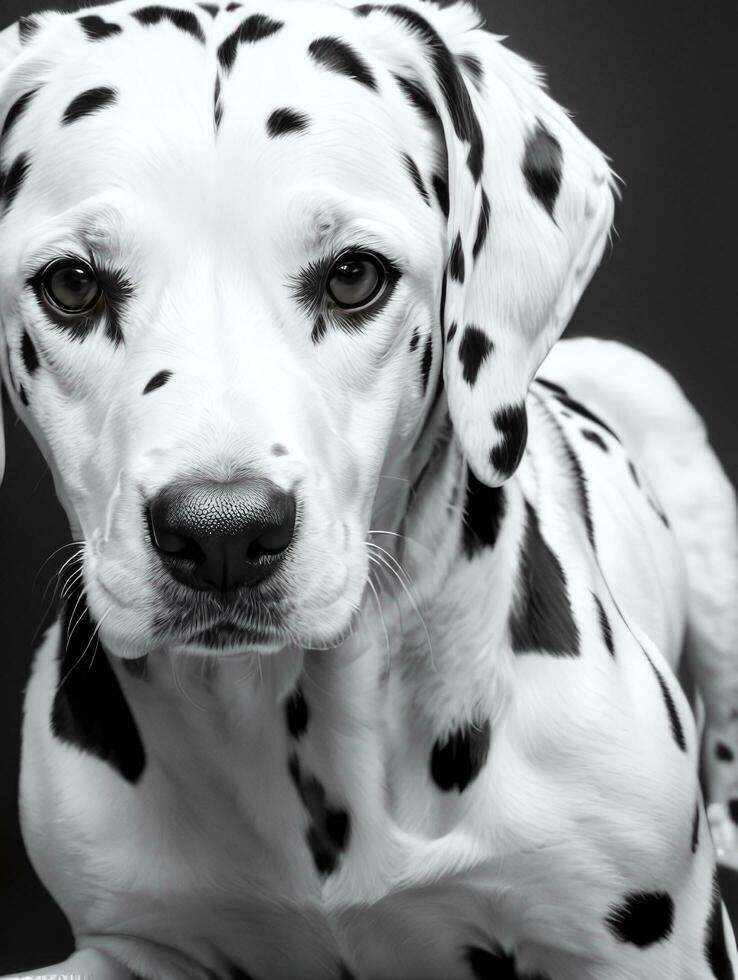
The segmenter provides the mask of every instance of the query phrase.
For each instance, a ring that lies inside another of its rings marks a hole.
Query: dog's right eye
[[[69,316],[83,315],[91,312],[99,301],[102,291],[94,270],[90,264],[84,260],[69,258],[53,260],[42,272],[40,279],[41,291],[44,301],[57,311]]]

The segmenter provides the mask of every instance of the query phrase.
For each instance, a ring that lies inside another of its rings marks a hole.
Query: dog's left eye
[[[378,297],[385,287],[387,279],[385,270],[378,257],[368,252],[353,251],[342,254],[334,263],[328,275],[326,288],[331,299],[342,309],[351,310],[363,307]]]
[[[43,271],[40,280],[44,300],[56,310],[71,316],[86,314],[94,309],[101,295],[101,288],[94,271],[90,264],[83,260],[67,258],[53,260]]]

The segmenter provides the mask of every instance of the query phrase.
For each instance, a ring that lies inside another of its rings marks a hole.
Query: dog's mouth
[[[274,648],[285,645],[286,639],[277,628],[246,627],[234,621],[224,620],[192,633],[182,640],[181,644],[184,648],[203,649],[214,651],[226,651]]]

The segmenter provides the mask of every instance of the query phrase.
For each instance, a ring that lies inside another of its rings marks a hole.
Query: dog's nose
[[[148,505],[148,519],[153,544],[173,577],[184,584],[197,589],[222,592],[245,585],[253,585],[274,571],[294,536],[296,509],[295,497],[267,479],[253,479],[231,483],[205,481],[175,484],[163,489]]]

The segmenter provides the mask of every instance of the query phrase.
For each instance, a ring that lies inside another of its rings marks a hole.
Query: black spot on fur
[[[327,331],[327,325],[323,315],[319,314],[316,318],[311,333],[311,340],[316,344],[322,340]]]
[[[581,434],[583,437],[597,446],[604,452],[609,452],[608,446],[599,434],[593,430],[589,429],[582,429]]]
[[[580,652],[580,635],[571,607],[563,567],[542,536],[537,514],[533,507],[526,501],[526,526],[518,573],[518,597],[509,620],[510,633],[513,651],[518,654],[529,653],[541,653],[559,656],[578,656]]]
[[[568,398],[568,393],[563,387],[555,383],[541,377],[536,377],[534,380],[536,384],[541,385],[552,392],[565,398]]]
[[[435,106],[427,92],[419,82],[396,74],[394,76],[398,84],[407,98],[414,107],[424,116],[426,120],[441,123]]]
[[[367,64],[350,45],[336,37],[326,36],[312,41],[308,48],[308,52],[317,63],[330,70],[354,79],[372,90],[377,90],[377,85],[373,73]]]
[[[504,488],[500,487],[490,488],[483,484],[476,478],[471,469],[467,467],[466,493],[464,507],[464,522],[462,526],[462,546],[468,559],[472,558],[485,548],[492,548],[496,543],[506,510],[506,498]]]
[[[122,29],[119,24],[108,22],[98,15],[86,15],[78,18],[78,21],[88,39],[95,41],[106,39],[116,35],[122,33]]]
[[[537,125],[534,132],[526,141],[522,170],[530,192],[542,205],[552,218],[560,188],[562,176],[562,151],[559,142],[541,122],[537,120]]]
[[[110,764],[128,782],[135,783],[141,776],[145,763],[144,750],[136,724],[105,652],[101,647],[80,584],[67,599],[61,617],[61,633],[59,655],[59,680],[52,707],[51,728],[56,738]]]
[[[6,212],[11,208],[14,201],[21,189],[30,169],[30,159],[28,153],[21,153],[15,158],[3,180],[1,189],[4,199],[4,212]]]
[[[668,519],[663,511],[650,494],[647,496],[647,500],[651,508],[661,521],[668,530],[670,526]]]
[[[513,955],[506,954],[499,946],[494,952],[478,947],[468,947],[465,951],[465,959],[472,972],[474,980],[548,980],[545,976],[539,973],[533,974],[519,972]]]
[[[21,401],[24,406],[28,406],[29,403],[27,394],[22,384],[19,387],[19,396]]]
[[[636,486],[640,489],[641,485],[635,466],[632,461],[628,460],[628,468],[631,476]]]
[[[660,671],[653,662],[644,649],[644,653],[655,675],[658,682],[669,718],[672,734],[675,742],[680,749],[686,752],[687,748],[684,733],[676,708],[673,698],[664,678]]]
[[[490,721],[485,721],[480,727],[470,723],[463,725],[443,740],[438,739],[434,744],[431,756],[431,776],[436,785],[442,790],[447,792],[455,788],[460,793],[476,778],[486,762],[490,745]]]
[[[148,656],[145,655],[141,657],[133,659],[122,659],[119,661],[124,671],[130,676],[138,680],[143,680],[147,677],[148,663]]]
[[[598,596],[593,593],[593,598],[596,604],[603,640],[610,654],[614,657],[615,651],[611,626],[609,619],[603,606]]]
[[[198,3],[198,5],[201,9],[210,14],[211,17],[215,18],[219,12],[220,8],[216,5],[205,3]]]
[[[409,348],[412,352],[417,348],[419,341],[420,333],[417,325],[414,329],[410,340]]]
[[[716,744],[715,749],[716,758],[721,761],[726,762],[733,762],[735,757],[731,748],[723,742],[718,741]]]
[[[527,440],[527,417],[525,407],[522,403],[518,405],[507,406],[497,410],[493,416],[493,424],[502,437],[501,442],[490,450],[490,461],[492,466],[503,474],[511,474],[517,467],[524,452]]]
[[[671,933],[673,925],[674,905],[670,896],[664,892],[633,892],[626,896],[621,904],[612,906],[605,919],[605,924],[616,939],[642,948],[666,939]]]
[[[143,394],[149,393],[165,385],[172,376],[172,372],[169,370],[163,370],[158,372],[150,378],[143,390]]]
[[[426,338],[421,365],[421,373],[422,391],[424,397],[427,389],[432,363],[433,350],[432,343],[432,337],[430,333]]]
[[[238,2],[231,2],[225,7],[226,11],[231,12],[241,8],[243,5]]]
[[[565,455],[567,459],[575,485],[580,506],[580,511],[589,542],[593,550],[596,550],[595,532],[590,503],[588,487],[585,475],[578,457],[557,420],[551,416],[560,436]]]
[[[691,849],[692,853],[696,853],[698,847],[699,841],[700,815],[700,803],[699,799],[695,804],[692,827],[691,844]]]
[[[407,153],[403,153],[402,156],[404,165],[415,186],[426,205],[430,206],[430,198],[419,170],[415,162]]]
[[[221,99],[221,80],[218,74],[215,81],[213,102],[214,110],[214,121],[216,132],[222,122],[223,109]]]
[[[255,14],[246,18],[238,28],[225,40],[221,44],[218,49],[218,60],[225,71],[230,71],[234,63],[239,45],[253,43],[271,36],[279,31],[284,26],[283,22],[277,21],[263,14]]]
[[[290,695],[286,703],[286,714],[288,729],[293,738],[299,739],[306,731],[309,719],[309,711],[307,703],[301,689],[298,686]]]
[[[311,851],[316,868],[321,875],[330,875],[335,869],[342,853],[347,847],[350,828],[349,815],[345,809],[327,806],[325,788],[314,776],[303,774],[297,757],[294,753],[289,759],[289,770],[300,798],[307,811],[311,821],[307,834],[307,841]]]
[[[24,365],[28,374],[32,376],[39,367],[39,361],[37,352],[32,340],[28,333],[24,330],[22,338],[21,349],[21,354]]]
[[[612,436],[616,441],[620,442],[619,438],[613,430],[598,416],[587,407],[567,394],[562,395],[558,391],[556,394],[559,402],[577,414],[602,428]]]
[[[449,215],[449,192],[447,182],[441,177],[435,174],[432,178],[432,183],[440,208],[447,219]]]
[[[31,101],[39,89],[37,88],[25,93],[15,100],[7,114],[0,135],[0,139],[6,138],[15,123],[17,122],[28,107]]]
[[[67,106],[62,119],[62,124],[67,125],[79,119],[90,115],[117,102],[118,93],[115,89],[108,87],[98,87],[84,91]]]
[[[452,247],[449,259],[449,271],[451,278],[463,284],[465,277],[465,262],[460,232],[458,233]]]
[[[724,931],[720,890],[716,871],[713,872],[712,891],[710,913],[705,927],[704,946],[705,957],[716,980],[734,980],[734,972],[728,954]]]
[[[39,29],[40,25],[37,19],[32,15],[20,17],[18,21],[19,37],[21,44],[25,44],[36,34]]]
[[[191,11],[179,10],[158,5],[152,5],[141,8],[137,11],[133,12],[132,16],[143,26],[154,26],[164,22],[169,22],[179,30],[189,35],[204,44],[205,40],[205,35],[196,17]]]
[[[267,121],[267,132],[270,137],[275,137],[287,133],[305,130],[309,124],[309,117],[303,113],[287,108],[281,108],[272,112]]]
[[[472,252],[475,260],[483,247],[487,237],[489,228],[490,208],[489,199],[483,190],[482,195],[481,205],[477,228],[477,232]]]
[[[494,344],[487,336],[485,332],[475,325],[467,325],[458,348],[458,355],[463,367],[463,378],[470,386],[474,386],[477,380],[479,371],[483,363],[494,349]]]
[[[449,327],[446,339],[450,343],[454,338],[457,332],[457,325],[454,321]]]

